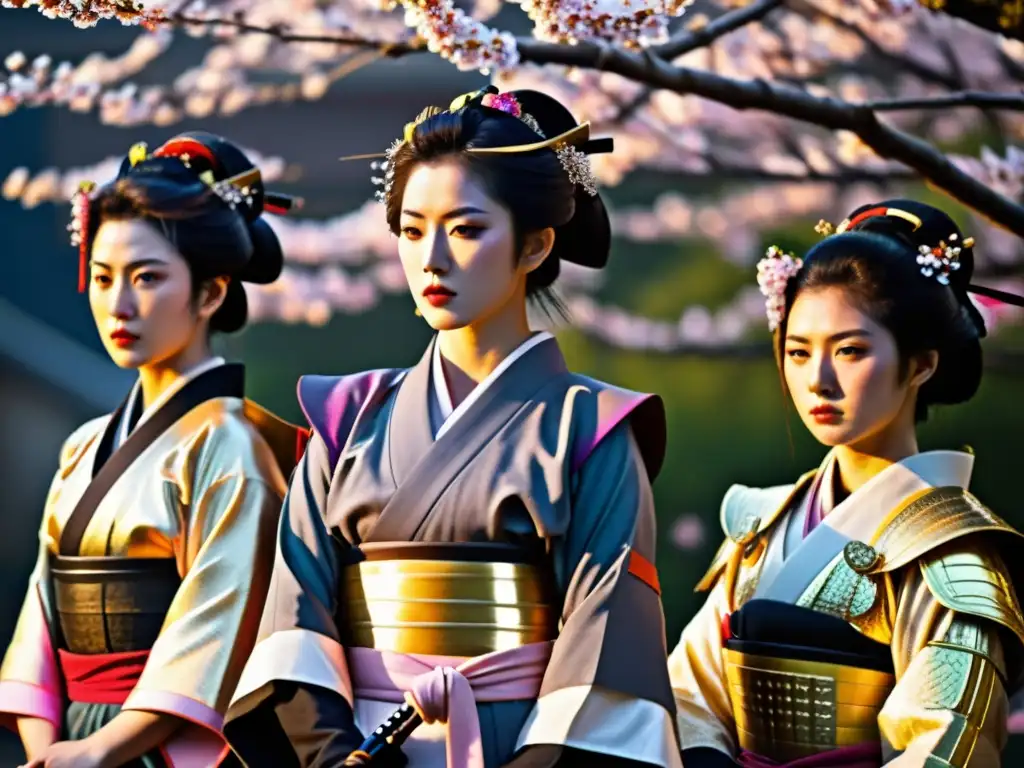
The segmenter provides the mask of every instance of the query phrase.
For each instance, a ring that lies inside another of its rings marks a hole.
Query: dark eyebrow
[[[127,263],[124,268],[130,271],[138,269],[142,267],[155,266],[167,266],[166,262],[156,259],[141,259]],[[110,265],[92,258],[91,263],[96,266],[109,270],[111,269]]]
[[[855,337],[871,337],[872,334],[867,329],[851,329],[834,334],[827,340],[831,342],[836,342]],[[792,334],[788,334],[786,338],[787,340],[805,344],[809,344],[810,340],[804,337]]]
[[[470,206],[465,206],[445,213],[441,218],[445,221],[464,216],[474,214],[480,214],[487,215],[487,211]],[[414,218],[422,219],[426,217],[422,213],[408,209],[404,209],[401,213]]]

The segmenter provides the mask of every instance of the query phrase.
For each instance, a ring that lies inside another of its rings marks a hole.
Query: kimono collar
[[[554,338],[550,333],[541,331],[532,335],[511,352],[484,380],[480,382],[458,407],[454,408],[444,373],[440,345],[436,338],[433,344],[431,366],[432,389],[441,420],[435,439],[440,438],[461,415],[517,360],[540,343]]]
[[[959,451],[937,450],[918,453],[901,460],[885,468],[837,505],[834,498],[834,482],[837,465],[834,450],[828,453],[821,465],[813,493],[812,507],[808,512],[811,530],[820,519],[828,519],[833,510],[842,510],[859,505],[870,498],[871,505],[887,509],[896,507],[909,492],[928,487],[954,486],[968,489],[974,465],[974,455]]]
[[[141,397],[141,385],[138,379],[134,384],[124,411],[119,431],[117,445],[123,443],[134,429],[147,420],[162,407],[191,380],[212,369],[225,364],[225,358],[215,356],[187,370],[175,381],[151,404],[146,408],[137,422],[132,423],[131,416],[136,410],[138,401]]]

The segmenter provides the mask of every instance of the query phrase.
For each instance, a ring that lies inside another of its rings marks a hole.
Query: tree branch
[[[962,203],[1017,235],[1024,236],[1024,208],[970,177],[927,142],[880,122],[870,104],[852,104],[835,98],[814,96],[799,89],[760,80],[740,81],[709,72],[675,66],[658,57],[652,49],[635,54],[606,44],[584,43],[570,46],[527,38],[516,39],[521,61],[540,65],[551,64],[612,72],[647,86],[706,98],[738,110],[755,109],[777,114],[832,130],[853,132],[879,156],[901,162]],[[237,18],[200,23],[227,25],[244,32],[270,34],[282,40],[298,42],[322,42],[378,48],[387,56],[399,56],[426,50],[419,41],[395,43],[332,35],[293,35],[281,29],[255,26]],[[727,14],[715,22],[718,35],[766,14],[776,6],[775,0],[759,0],[751,7]],[[709,37],[711,25],[691,37],[682,35],[668,51],[686,50],[692,41]],[[887,54],[861,30],[849,24],[876,52]],[[177,15],[175,23],[189,24],[189,17]],[[901,109],[892,101],[881,108]]]
[[[662,44],[651,48],[650,52],[667,62],[693,51],[710,45],[722,36],[761,19],[783,4],[783,0],[757,0],[746,7],[726,13],[700,29],[685,31]]]
[[[981,109],[1002,109],[1018,111],[1024,111],[1024,94],[1002,94],[974,91],[963,91],[936,97],[883,99],[862,103],[858,105],[877,112],[890,111],[974,107]]]
[[[952,164],[944,155],[924,141],[882,123],[871,109],[832,98],[814,96],[805,92],[759,80],[741,81],[702,71],[670,65],[647,52],[635,53],[588,43],[569,47],[530,39],[518,39],[519,51],[523,61],[538,64],[552,64],[589,69],[601,68],[637,82],[683,94],[693,94],[740,110],[756,108],[836,131],[842,130],[854,133],[879,156],[895,160],[918,172],[934,185],[991,220],[1020,236],[1024,236],[1024,208],[975,180]]]
[[[173,13],[166,18],[166,23],[175,27],[190,26],[227,27],[245,33],[269,35],[282,42],[308,43],[326,43],[352,47],[378,49],[384,57],[398,57],[412,53],[426,52],[426,48],[420,40],[414,39],[408,42],[376,40],[358,36],[310,34],[299,34],[288,32],[284,26],[274,26],[268,27],[247,23],[240,14],[233,18],[211,19],[192,17],[182,13]]]
[[[776,8],[782,5],[783,0],[757,0],[757,2],[738,10],[728,12],[698,30],[687,29],[660,46],[652,47],[651,52],[660,58],[670,61],[696,50],[710,45],[723,36],[742,27],[759,20]],[[653,93],[653,89],[645,88],[624,106],[616,117],[614,123],[619,124],[627,120],[648,102]]]

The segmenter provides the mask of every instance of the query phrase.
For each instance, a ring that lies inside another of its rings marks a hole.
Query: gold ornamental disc
[[[875,568],[881,561],[882,555],[870,545],[855,540],[847,543],[844,548],[844,558],[848,566],[854,571],[860,574],[866,574]]]

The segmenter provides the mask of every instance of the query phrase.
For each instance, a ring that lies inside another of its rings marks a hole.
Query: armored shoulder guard
[[[758,536],[769,530],[800,494],[808,488],[817,471],[811,471],[802,476],[796,483],[765,488],[753,488],[737,484],[730,487],[723,498],[720,514],[721,522],[726,538],[717,553],[708,571],[698,584],[695,591],[702,592],[711,588],[738,547],[744,547]]]
[[[976,535],[955,540],[930,552],[918,562],[929,590],[938,602],[945,607],[959,613],[990,620],[1008,629],[1024,644],[1024,619],[1011,574],[999,552],[999,543],[987,535]]]
[[[952,486],[927,490],[898,509],[875,536],[874,553],[876,564],[870,572],[890,572],[915,563],[921,568],[927,586],[938,602],[951,610],[993,621],[1009,629],[1024,643],[1024,621],[1014,586],[1014,570],[1008,567],[1001,554],[1012,548],[1019,548],[1022,535],[996,515],[965,489]]]

